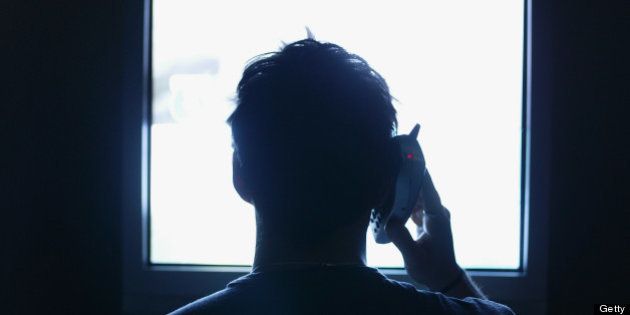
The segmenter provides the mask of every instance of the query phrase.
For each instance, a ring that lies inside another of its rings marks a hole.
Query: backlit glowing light
[[[422,131],[418,136],[430,173],[442,200],[450,211],[457,261],[465,268],[496,269],[517,269],[520,261],[522,96],[524,0],[372,1],[348,0],[324,0],[313,2],[302,0],[279,0],[257,1],[153,0],[152,47],[152,121],[150,142],[150,262],[155,263],[231,265],[251,265],[255,247],[255,213],[251,205],[241,200],[232,185],[232,154],[231,131],[225,121],[234,108],[235,90],[247,60],[259,54],[277,50],[282,44],[305,38],[307,25],[316,39],[335,43],[364,58],[386,79],[395,101],[400,131],[407,132],[417,123],[422,124]],[[367,263],[373,266],[403,267],[401,255],[392,244],[378,245],[367,230]],[[419,158],[411,148],[405,149],[402,158]],[[410,219],[407,226],[413,234],[417,230]],[[304,226],[304,232],[318,233]]]

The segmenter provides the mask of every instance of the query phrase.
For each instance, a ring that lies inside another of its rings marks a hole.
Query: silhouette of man
[[[233,132],[233,184],[242,199],[254,206],[257,226],[255,259],[251,273],[232,282],[224,289],[181,308],[173,314],[513,314],[509,308],[487,300],[455,260],[449,213],[442,205],[431,179],[427,176],[413,216],[414,221],[424,224],[424,233],[415,241],[402,222],[390,222],[386,232],[403,255],[406,269],[411,278],[428,286],[432,291],[418,290],[410,284],[390,280],[376,270],[366,266],[366,231],[371,210],[385,202],[395,177],[396,156],[391,141],[397,126],[396,114],[386,81],[361,58],[332,43],[322,43],[310,38],[286,45],[278,52],[258,56],[248,64],[237,87],[237,107],[228,120]]]

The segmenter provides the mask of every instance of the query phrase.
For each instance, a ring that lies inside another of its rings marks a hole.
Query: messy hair
[[[309,38],[285,45],[278,51],[257,56],[248,63],[237,87],[236,108],[227,121],[232,129],[234,147],[244,178],[251,190],[256,208],[271,221],[298,226],[303,223],[319,225],[322,229],[331,228],[355,218],[378,202],[378,189],[388,173],[391,157],[390,140],[397,127],[396,113],[386,81],[362,58],[336,45]]]

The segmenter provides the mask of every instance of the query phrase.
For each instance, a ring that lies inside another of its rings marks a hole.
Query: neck
[[[366,223],[362,221],[347,227],[341,228],[327,236],[314,240],[305,240],[301,237],[294,235],[287,235],[266,227],[257,216],[256,251],[254,261],[254,267],[277,264],[298,263],[354,264],[361,265],[366,265],[365,253],[366,249]]]

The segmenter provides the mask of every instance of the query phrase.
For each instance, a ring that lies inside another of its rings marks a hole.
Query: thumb
[[[403,256],[407,256],[409,254],[414,250],[415,242],[411,234],[404,224],[399,224],[390,221],[386,227],[386,233],[390,239],[402,254]]]

